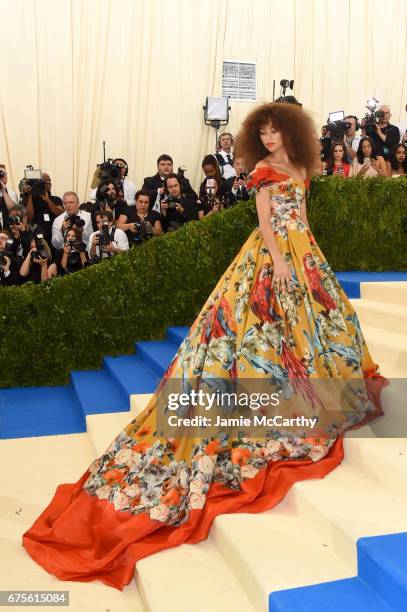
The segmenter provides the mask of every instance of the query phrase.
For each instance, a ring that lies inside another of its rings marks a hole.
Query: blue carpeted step
[[[120,412],[129,410],[129,397],[124,392],[122,388],[116,385],[106,368],[99,371],[73,371],[71,374],[71,382],[83,412],[85,415],[101,413],[105,413]]]
[[[162,341],[137,342],[135,346],[136,353],[147,365],[155,374],[161,378],[170,364],[178,349],[177,344],[167,340]]]
[[[269,595],[269,612],[313,612],[317,611],[330,612],[352,612],[357,611],[362,612],[400,612],[406,608],[396,608],[392,609],[384,603],[382,599],[365,583],[357,577],[340,580],[309,586],[277,591]]]
[[[389,606],[394,610],[407,612],[407,533],[396,533],[387,535],[362,538],[358,539],[358,576],[372,587]]]
[[[378,282],[401,281],[407,281],[407,272],[397,271],[373,272],[353,270],[354,271],[349,271],[337,272],[336,275],[342,286],[345,292],[349,298],[360,298],[360,282]]]
[[[178,345],[179,347],[183,341],[188,334],[190,328],[188,327],[171,327],[167,329],[167,336],[168,340]]]
[[[106,370],[112,378],[114,382],[123,392],[127,396],[134,394],[142,394],[153,393],[159,382],[159,378],[138,355],[129,355],[131,356],[109,357],[104,359],[104,366]]]
[[[14,388],[0,390],[0,438],[5,439],[77,433],[86,432],[85,418],[71,386],[52,387]]]

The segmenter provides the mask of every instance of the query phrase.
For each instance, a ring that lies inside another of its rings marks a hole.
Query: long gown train
[[[266,188],[270,193],[271,221],[279,249],[294,273],[289,292],[274,291],[272,283],[273,263],[258,228],[254,230],[207,300],[145,410],[116,437],[102,456],[96,459],[76,483],[59,485],[50,504],[23,537],[23,544],[30,555],[48,571],[63,580],[91,581],[99,580],[120,590],[132,579],[136,562],[152,553],[184,543],[196,543],[206,538],[213,520],[219,514],[237,512],[261,512],[278,504],[296,481],[325,476],[343,460],[343,433],[382,414],[379,391],[388,382],[378,374],[378,366],[372,361],[354,310],[308,228],[301,222],[300,213],[307,186],[269,168],[260,168],[250,176],[252,189]],[[357,382],[355,393],[332,412],[321,410],[323,431],[320,436],[274,430],[262,436],[252,437],[223,433],[208,435],[203,428],[195,437],[161,435],[156,424],[166,411],[159,401],[167,382],[173,379],[189,385],[202,381],[229,382],[258,379],[259,386],[271,381],[286,393],[293,407],[302,406],[305,397],[323,406],[313,382]]]

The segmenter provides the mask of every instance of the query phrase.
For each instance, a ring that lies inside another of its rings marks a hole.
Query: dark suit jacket
[[[145,177],[142,188],[150,192],[150,208],[153,206],[157,196],[157,190],[161,187],[163,187],[163,181],[158,173],[151,177]],[[188,199],[197,200],[198,196],[192,188],[190,184],[189,180],[184,177],[181,181],[181,191]]]

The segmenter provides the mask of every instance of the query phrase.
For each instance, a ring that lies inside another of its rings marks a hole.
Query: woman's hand
[[[292,272],[290,266],[286,263],[282,257],[274,261],[274,269],[272,281],[275,290],[280,291],[285,291],[290,289],[290,285],[292,278]]]
[[[370,164],[364,164],[357,174],[357,176],[364,176],[368,170],[370,166]]]

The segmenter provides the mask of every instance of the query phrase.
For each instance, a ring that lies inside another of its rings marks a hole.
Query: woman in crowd
[[[31,281],[35,283],[40,283],[57,276],[57,267],[55,263],[52,263],[52,255],[49,246],[42,235],[38,234],[36,239],[32,239],[30,251],[25,258],[22,264],[19,272],[22,282],[26,282]]]
[[[356,157],[353,160],[349,173],[350,177],[355,176],[367,178],[370,177],[387,176],[387,171],[384,158],[376,153],[373,141],[371,137],[365,135],[360,141]]]
[[[398,144],[391,150],[389,159],[386,163],[388,176],[396,177],[403,176],[407,176],[407,146],[404,144]]]
[[[348,177],[350,169],[350,165],[343,142],[334,142],[331,147],[330,154],[327,161],[326,168],[326,175],[336,175],[346,177]]]
[[[226,179],[221,176],[219,166],[214,155],[209,154],[205,156],[202,162],[202,167],[205,177],[200,186],[199,193],[199,200],[204,201],[206,197],[206,181],[208,178],[212,178],[216,179],[217,187],[217,195],[220,201],[230,197],[231,192],[230,187]]]
[[[62,275],[72,273],[80,270],[84,268],[89,260],[86,251],[86,245],[81,240],[80,231],[76,228],[70,228],[65,235],[65,243],[62,251],[57,252],[55,256],[58,273]]]
[[[295,104],[275,103],[258,106],[247,117],[236,140],[235,151],[253,171],[247,186],[254,189],[259,223],[213,289],[144,411],[127,425],[75,483],[59,486],[51,503],[24,535],[24,544],[31,557],[60,579],[84,581],[99,580],[120,590],[133,579],[136,561],[157,552],[184,543],[194,544],[205,539],[216,516],[223,513],[263,512],[277,505],[296,481],[324,477],[343,461],[343,435],[348,429],[360,426],[381,415],[380,390],[386,383],[369,353],[355,311],[310,231],[306,209],[306,191],[317,164],[316,135],[310,116]],[[258,429],[250,416],[254,409],[258,417],[313,415],[318,427],[296,425],[283,427],[268,423]],[[219,404],[208,414],[208,404],[195,401],[202,392]],[[189,428],[194,417],[208,418],[203,427]],[[232,396],[250,398],[249,404],[229,403]],[[262,391],[267,392],[266,404],[257,402]],[[232,409],[238,423],[228,423]],[[168,264],[177,265],[169,253]],[[245,417],[251,425],[238,422]]]
[[[220,183],[218,177],[207,177],[201,185],[200,191],[200,195],[198,203],[198,213],[199,219],[216,213],[230,205],[236,202],[236,199],[231,192],[223,192],[223,198],[220,197],[222,183]]]

